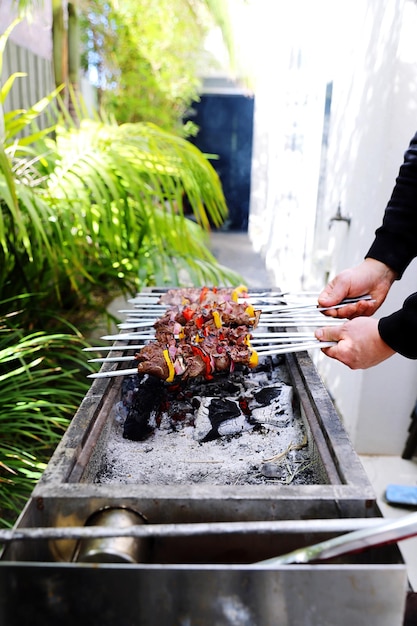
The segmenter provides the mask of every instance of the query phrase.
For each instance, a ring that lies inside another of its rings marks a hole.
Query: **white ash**
[[[312,484],[320,481],[315,474],[315,468],[309,457],[309,449],[305,427],[294,399],[292,387],[283,381],[271,382],[270,377],[254,376],[250,374],[245,377],[244,389],[237,394],[245,400],[250,411],[250,420],[241,410],[235,396],[226,400],[236,404],[239,414],[217,426],[216,438],[209,440],[213,426],[208,416],[210,404],[216,396],[198,396],[199,406],[194,415],[174,424],[167,413],[163,413],[158,425],[152,423],[153,431],[144,441],[131,441],[123,437],[123,423],[126,417],[126,402],[119,402],[115,407],[112,426],[103,456],[103,461],[95,479],[99,483],[147,484],[164,485],[191,483],[201,483],[217,485],[266,484]],[[279,397],[272,399],[268,406],[259,406],[252,393],[262,385],[280,389]]]

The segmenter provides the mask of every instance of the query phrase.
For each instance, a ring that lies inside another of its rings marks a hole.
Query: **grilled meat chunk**
[[[214,301],[214,294],[220,298],[218,291],[210,291],[211,304],[198,302],[204,290],[186,290],[189,300],[194,299],[181,306],[176,303],[161,317],[155,322],[155,340],[144,347],[136,356],[138,363],[138,372],[150,374],[171,383],[178,375],[184,379],[203,376],[208,380],[217,372],[232,371],[236,362],[254,367],[257,363],[257,356],[250,344],[250,331],[257,326],[261,311],[255,311],[251,305],[241,304],[231,299],[224,301]],[[177,290],[173,290],[171,299],[177,301]],[[184,290],[179,290],[184,300]]]

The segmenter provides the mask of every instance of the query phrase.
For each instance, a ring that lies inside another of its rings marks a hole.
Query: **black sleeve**
[[[382,262],[398,273],[399,279],[409,264],[417,255],[417,132],[404,156],[404,161],[400,169],[392,195],[385,211],[382,225],[376,231],[374,241],[366,256]],[[381,319],[378,324],[378,330],[383,341],[398,353],[408,358],[417,359],[417,292],[407,298],[401,309]]]
[[[398,273],[399,279],[409,264],[417,255],[417,132],[404,156],[404,161],[400,169],[392,195],[385,211],[382,225],[376,231],[374,241],[366,256],[382,262]]]
[[[378,327],[379,333],[384,342],[401,355],[411,359],[417,359],[417,292],[408,297],[404,303],[401,309],[388,316],[384,317],[379,320]]]

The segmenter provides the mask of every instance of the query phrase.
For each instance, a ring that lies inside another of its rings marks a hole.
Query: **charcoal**
[[[208,416],[212,426],[212,428],[208,434],[202,439],[202,443],[214,440],[220,436],[219,431],[220,425],[226,421],[231,420],[240,416],[241,412],[235,401],[224,398],[213,398],[210,404]]]
[[[135,441],[142,441],[148,438],[154,430],[155,426],[155,420],[153,419],[157,413],[160,406],[161,396],[163,393],[163,383],[158,379],[150,376],[143,379],[141,383],[133,392],[132,403],[127,414],[123,429],[123,437]]]
[[[265,387],[261,389],[253,394],[255,400],[262,406],[266,406],[270,404],[272,400],[278,397],[281,393],[281,389],[276,386],[272,387]]]

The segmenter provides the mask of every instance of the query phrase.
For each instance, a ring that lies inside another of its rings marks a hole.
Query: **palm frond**
[[[8,314],[0,315],[0,394],[3,402],[0,417],[0,524],[2,511],[17,512],[29,494],[44,468],[47,460],[68,425],[71,418],[88,389],[85,373],[92,370],[82,349],[87,343],[76,333],[50,333],[39,331],[28,333],[18,324],[22,316],[22,311],[13,310]],[[8,309],[11,302],[0,301],[0,311]]]

